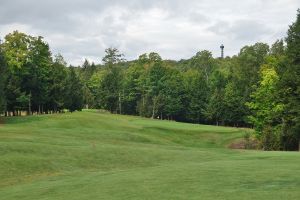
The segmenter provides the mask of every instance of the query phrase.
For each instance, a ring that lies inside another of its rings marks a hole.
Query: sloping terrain
[[[20,199],[24,200],[47,199],[59,200],[112,199],[215,199],[265,199],[300,199],[300,154],[296,152],[269,152],[234,150],[228,149],[227,145],[236,139],[243,137],[245,131],[241,129],[189,124],[146,119],[137,117],[106,114],[94,111],[63,114],[9,118],[0,127],[0,199],[7,200]]]

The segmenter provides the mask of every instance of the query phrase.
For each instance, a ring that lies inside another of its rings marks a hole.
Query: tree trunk
[[[154,119],[155,115],[155,114],[156,100],[154,96],[153,102],[152,115],[152,117],[150,118]]]
[[[210,82],[209,81],[209,76],[207,70],[209,69],[205,68],[205,69],[206,83]]]
[[[119,91],[119,110],[120,114],[122,114],[122,110],[121,97],[121,93]]]
[[[31,115],[31,91],[30,91],[28,105],[28,114]]]
[[[152,110],[152,117],[150,118],[154,119],[155,111],[155,105],[154,103]]]
[[[142,100],[143,104],[142,102],[143,108],[144,110],[145,103],[145,99],[143,94]]]

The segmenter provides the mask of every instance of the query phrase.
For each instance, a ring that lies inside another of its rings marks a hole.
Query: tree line
[[[297,150],[300,144],[300,12],[298,9],[296,22],[290,26],[285,40],[277,40],[272,46],[261,42],[243,47],[237,55],[224,58],[214,58],[211,52],[204,50],[197,53],[192,58],[178,61],[164,60],[156,53],[142,54],[137,60],[125,61],[124,56],[115,48],[107,48],[101,64],[90,63],[87,59],[80,67],[68,66],[61,55],[52,56],[48,44],[40,37],[35,37],[16,31],[7,35],[0,47],[0,113],[6,116],[13,116],[20,115],[21,111],[25,111],[29,114],[41,114],[62,112],[66,109],[70,111],[80,110],[84,108],[104,109],[114,113],[133,115],[186,122],[211,124],[241,127],[249,127],[253,126],[263,149],[268,150]]]

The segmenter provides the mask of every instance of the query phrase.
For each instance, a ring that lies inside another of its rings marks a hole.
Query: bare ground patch
[[[243,138],[244,139],[239,139],[235,140],[227,146],[229,147],[227,148],[234,149],[257,149],[255,150],[259,149],[259,141],[257,139],[253,138],[247,139],[247,140]]]

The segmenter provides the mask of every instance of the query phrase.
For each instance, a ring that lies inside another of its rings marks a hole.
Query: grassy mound
[[[240,129],[209,126],[145,119],[137,117],[114,115],[89,111],[56,115],[32,116],[28,117],[8,118],[5,123],[0,125],[0,199],[6,200],[17,199],[27,200],[40,199],[71,200],[100,199],[205,199],[273,199],[300,199],[300,154],[296,152],[268,152],[233,150],[226,148],[229,143],[243,136],[244,131]]]

